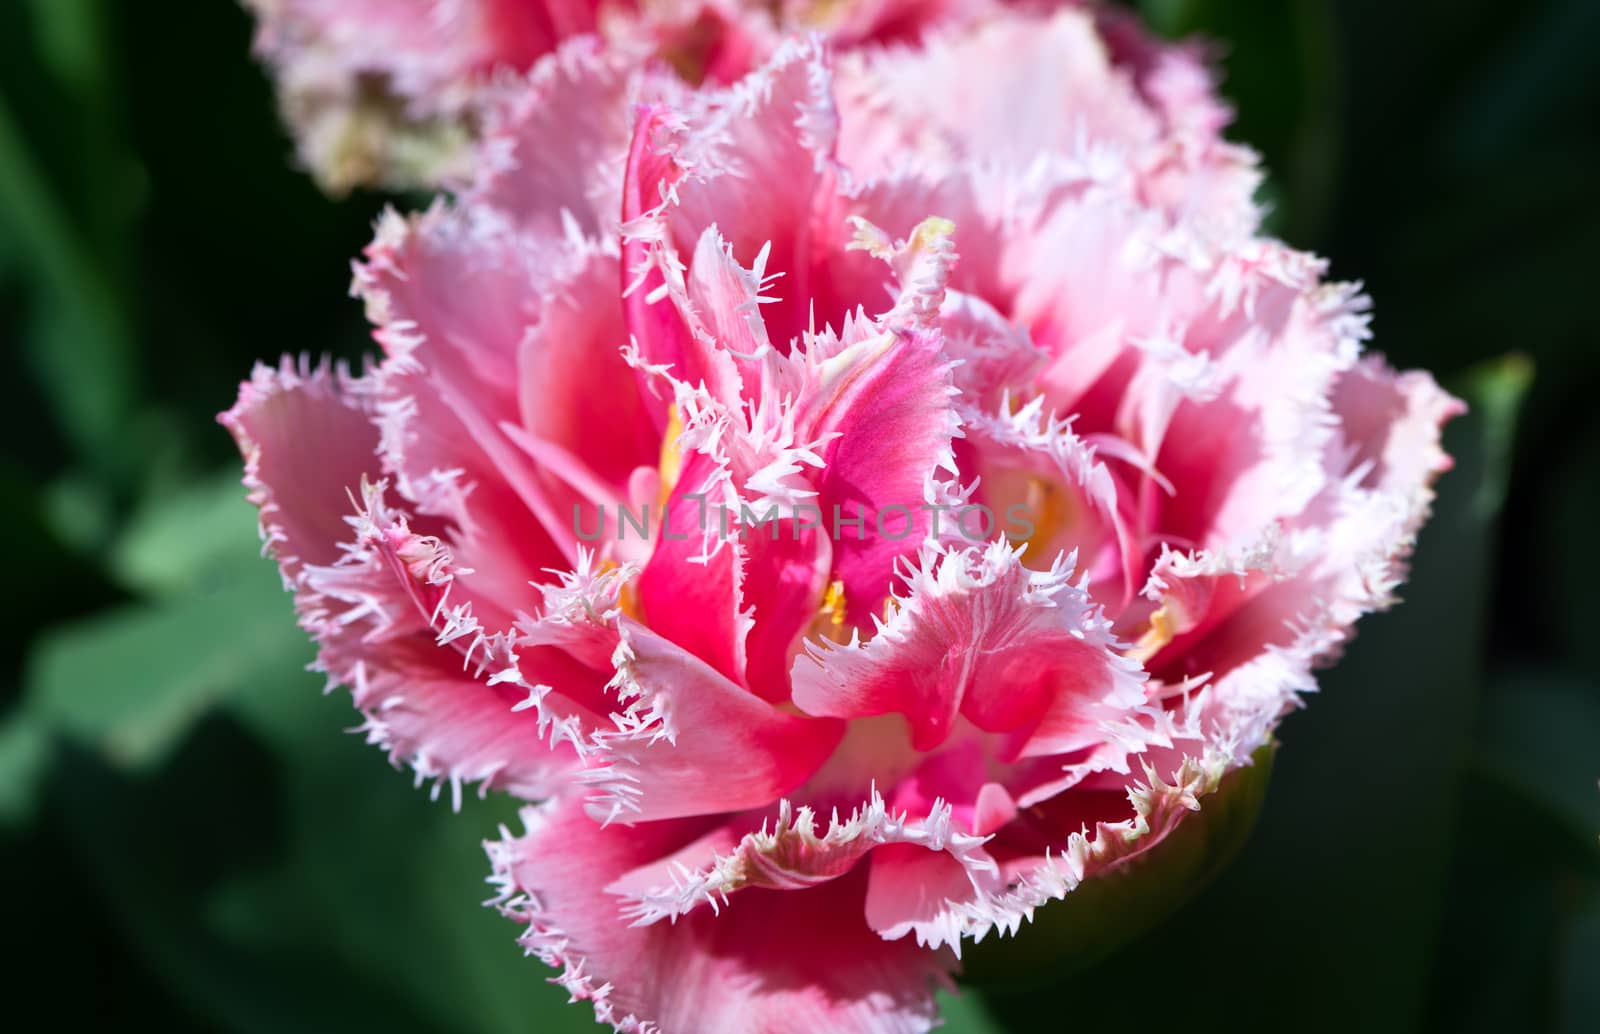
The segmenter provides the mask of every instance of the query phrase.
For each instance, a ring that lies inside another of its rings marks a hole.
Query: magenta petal
[[[751,269],[759,265],[771,283],[761,313],[772,344],[784,350],[807,330],[839,322],[855,306],[861,283],[881,283],[884,278],[868,257],[850,253],[841,171],[831,156],[838,122],[829,88],[826,58],[819,41],[790,39],[767,64],[724,92],[705,94],[676,112],[654,111],[640,121],[639,134],[649,133],[651,154],[643,155],[636,135],[632,167],[649,172],[629,178],[670,188],[625,192],[625,212],[641,216],[629,233],[650,242],[655,262],[670,280],[688,270],[702,237],[714,227],[736,261]]]
[[[641,109],[632,138],[622,196],[623,237],[623,298],[627,327],[639,357],[641,384],[648,385],[651,368],[666,371],[683,384],[706,387],[715,399],[730,400],[739,397],[739,376],[729,357],[690,326],[682,263],[667,242],[661,211],[675,193],[685,173],[672,153],[672,137],[680,128],[680,119],[663,106]],[[658,399],[650,403],[658,427],[667,427],[666,403]]]
[[[780,704],[790,699],[790,669],[802,648],[801,640],[818,617],[825,594],[832,556],[831,538],[815,529],[799,529],[791,519],[753,530],[740,542],[745,556],[741,600],[753,620],[746,639],[746,680],[753,693]]]
[[[822,521],[833,537],[833,574],[842,584],[848,623],[861,627],[881,613],[899,561],[914,554],[919,544],[934,531],[935,477],[955,471],[952,443],[959,433],[949,361],[936,333],[887,330],[830,354],[815,341],[807,356],[809,378],[800,398],[800,414],[808,437],[827,441],[815,482]]]
[[[690,454],[677,487],[662,507],[652,507],[654,550],[636,582],[641,614],[655,632],[700,658],[732,683],[743,684],[745,676],[745,641],[751,623],[741,609],[742,561],[735,541],[722,541],[721,516],[711,482],[717,471],[714,461],[703,453]]]

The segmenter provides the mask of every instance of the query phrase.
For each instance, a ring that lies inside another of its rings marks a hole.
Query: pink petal
[[[848,254],[847,201],[840,193],[840,171],[831,157],[836,123],[823,51],[817,41],[791,41],[780,47],[770,62],[725,92],[707,94],[675,115],[657,111],[640,124],[640,133],[649,132],[651,160],[641,158],[641,136],[636,136],[634,166],[644,171],[629,180],[627,215],[640,217],[629,233],[649,248],[647,261],[670,280],[688,269],[702,236],[715,226],[738,262],[752,268],[762,255],[764,271],[774,280],[761,314],[772,342],[782,349],[812,326],[839,320],[850,310],[864,283],[882,283],[883,273],[867,257]]]
[[[926,554],[908,574],[910,589],[874,637],[863,645],[812,647],[811,656],[795,662],[795,703],[809,714],[856,718],[898,712],[910,719],[915,749],[929,750],[947,738],[958,715],[964,715],[982,730],[1014,734],[1011,756],[1063,753],[1097,741],[1099,721],[1123,709],[1141,706],[1145,696],[1135,667],[1114,651],[1108,625],[1081,587],[1071,586],[1060,569],[1042,574],[1028,571],[1011,549],[999,542],[988,549]]]
[[[828,355],[830,349],[815,342],[807,356],[806,382],[797,403],[804,437],[827,441],[815,480],[818,506],[833,539],[833,576],[842,583],[848,623],[859,627],[881,612],[900,560],[911,555],[932,530],[936,512],[928,508],[937,474],[956,470],[951,443],[959,433],[949,361],[935,332],[886,330]]]
[[[630,927],[622,916],[625,901],[605,889],[632,870],[658,862],[706,833],[707,822],[686,820],[599,829],[572,806],[524,810],[525,835],[487,844],[501,892],[495,903],[509,917],[528,927],[520,940],[529,951],[563,972],[555,979],[576,999],[592,1001],[598,1020],[623,1031],[730,1030],[889,1032],[908,1034],[930,1030],[937,1020],[932,991],[953,965],[948,955],[921,950],[909,940],[885,941],[858,919],[865,895],[864,871],[803,892],[753,890],[735,896],[717,910],[698,909],[674,922]]]
[[[559,686],[537,710],[512,711],[526,696],[526,684],[503,640],[487,634],[459,595],[452,604],[453,560],[437,538],[413,532],[405,516],[381,503],[382,489],[365,481],[376,464],[377,430],[371,422],[369,388],[329,369],[287,362],[277,371],[261,367],[223,421],[238,438],[265,536],[295,594],[300,623],[318,640],[318,668],[351,689],[355,704],[366,716],[366,736],[425,777],[449,783],[457,800],[463,783],[476,783],[528,796],[546,795],[579,765],[578,721],[598,721],[580,700],[598,703],[605,677],[596,671],[577,679],[553,657],[541,666],[540,682]],[[351,500],[360,496],[363,506],[351,517]]]
[[[245,462],[244,482],[251,502],[259,508],[262,538],[282,569],[286,582],[293,583],[306,564],[329,564],[337,560],[350,531],[345,523],[352,493],[359,491],[364,480],[378,473],[378,435],[365,386],[352,381],[345,369],[334,369],[325,361],[314,368],[306,357],[296,361],[286,356],[276,369],[259,363],[249,381],[242,383],[237,403],[218,418],[234,437]]]
[[[736,544],[730,540],[708,556],[708,545],[721,536],[720,513],[714,509],[720,497],[712,486],[712,479],[720,473],[712,457],[692,451],[687,457],[676,489],[662,506],[652,506],[654,548],[638,580],[637,589],[642,614],[652,630],[694,654],[734,684],[743,683],[745,675],[745,641],[750,623],[741,612],[740,586],[744,573]]]
[[[1341,439],[1355,451],[1352,469],[1363,470],[1362,485],[1410,497],[1420,494],[1438,474],[1450,469],[1451,461],[1441,448],[1439,428],[1447,421],[1466,412],[1464,404],[1443,392],[1429,374],[1419,371],[1395,373],[1380,356],[1368,356],[1341,377],[1333,392],[1332,407],[1338,415]]]
[[[636,0],[480,0],[480,17],[484,36],[495,43],[493,62],[523,68],[541,56],[553,50],[562,39],[596,31],[600,12],[634,8]]]
[[[376,375],[376,404],[382,413],[384,470],[419,511],[451,521],[458,562],[472,570],[465,587],[513,616],[523,604],[529,582],[543,580],[546,569],[570,567],[577,557],[571,511],[560,513],[557,498],[504,428],[521,418],[515,370],[524,337],[539,318],[542,299],[538,284],[554,285],[563,266],[582,258],[552,242],[545,252],[534,251],[492,219],[438,206],[410,222],[387,216],[355,277],[388,356]]]
[[[803,783],[830,754],[843,734],[843,723],[797,716],[756,697],[680,647],[633,622],[624,619],[613,684],[626,712],[617,716],[617,731],[598,738],[609,759],[608,767],[585,774],[585,781],[600,792],[590,800],[589,810],[597,819],[635,822],[757,807],[775,800]]]
[[[625,52],[605,51],[593,37],[566,42],[550,59],[540,62],[525,79],[487,93],[480,161],[467,194],[471,202],[492,206],[521,227],[557,237],[571,228],[595,240],[612,238],[619,220],[623,159],[632,130],[633,99],[642,84],[629,74],[631,63]]]
[[[1047,18],[1013,16],[989,20],[971,32],[943,37],[917,49],[866,50],[842,62],[841,106],[844,112],[843,157],[855,169],[878,171],[897,155],[911,150],[933,159],[973,156],[1000,165],[1022,168],[1042,152],[1069,154],[1091,142],[1106,142],[1128,148],[1153,141],[1161,125],[1125,79],[1115,73],[1091,15],[1067,9]],[[982,76],[967,74],[973,68],[985,69]]]
[[[1187,816],[1201,809],[1209,796],[1215,792],[1230,764],[1225,758],[1208,756],[1202,759],[1183,758],[1165,778],[1147,766],[1144,781],[1107,779],[1105,788],[1070,791],[1031,811],[1031,825],[1012,824],[991,842],[1008,882],[1007,889],[959,911],[962,933],[979,941],[991,933],[1015,935],[1036,910],[1073,892],[1087,880],[1158,847]]]
[[[583,257],[578,267],[552,287],[535,324],[524,334],[517,351],[519,424],[531,438],[554,445],[582,461],[589,474],[612,490],[606,504],[626,499],[626,485],[635,468],[658,463],[659,437],[622,352],[628,337],[617,296],[618,264],[615,255],[597,251]]]
[[[845,815],[836,807],[824,828],[813,808],[780,801],[775,812],[768,808],[735,817],[667,857],[629,872],[608,888],[627,902],[626,914],[639,925],[672,921],[707,907],[714,913],[735,896],[761,890],[806,891],[858,871],[860,861],[887,853],[896,861],[905,861],[899,849],[918,855],[931,855],[951,865],[960,877],[948,900],[969,901],[998,888],[998,869],[983,850],[984,838],[963,833],[952,820],[952,806],[938,799],[925,812],[914,814],[890,808],[876,792]],[[916,923],[890,934],[872,916],[874,893],[869,884],[866,919],[889,939],[903,937]],[[886,904],[879,915],[895,911]],[[930,946],[939,947],[944,941],[936,938]]]

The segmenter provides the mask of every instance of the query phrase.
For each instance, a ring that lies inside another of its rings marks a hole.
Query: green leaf
[[[30,0],[29,7],[34,23],[38,50],[46,66],[58,79],[70,84],[79,94],[97,94],[105,89],[107,72],[103,30],[104,12],[101,0]]]
[[[80,855],[115,915],[180,999],[225,1030],[344,1032],[384,1027],[437,1032],[590,1031],[593,1013],[546,982],[551,973],[514,943],[518,928],[482,905],[489,866],[480,842],[515,817],[515,801],[467,799],[460,815],[420,792],[375,749],[342,732],[359,722],[346,694],[322,695],[320,678],[303,670],[312,653],[272,564],[256,556],[251,518],[231,472],[143,509],[113,553],[123,579],[162,598],[158,603],[122,608],[47,636],[32,658],[27,700],[29,721],[66,739],[60,809]]]
[[[942,1020],[942,1026],[938,1028],[941,1034],[1002,1034],[1007,1028],[994,1018],[986,1008],[982,996],[970,991],[959,993],[940,991],[937,995],[939,1013]]]
[[[80,758],[63,790],[63,811],[78,852],[114,913],[176,996],[218,1028],[232,1031],[337,1034],[373,1029],[472,1034],[594,1031],[591,1009],[567,1004],[565,992],[546,982],[553,974],[514,943],[519,928],[483,905],[489,866],[480,842],[514,819],[515,802],[500,795],[484,802],[469,796],[459,814],[414,787],[408,773],[393,772],[376,749],[345,733],[356,721],[344,692],[323,696],[318,679],[298,670],[298,658],[278,657],[232,690],[225,710],[202,723],[158,772],[130,773]]]
[[[0,723],[0,830],[24,827],[35,815],[39,787],[50,756],[49,735],[39,724],[23,714],[13,713]]]
[[[26,702],[29,712],[48,727],[86,745],[120,766],[146,766],[160,761],[196,718],[225,696],[286,657],[303,666],[312,656],[306,639],[293,620],[290,601],[271,565],[263,561],[238,581],[212,593],[196,594],[160,606],[136,605],[120,608],[48,633],[35,648],[29,667]]]
[[[113,548],[110,560],[113,573],[125,586],[150,595],[169,596],[205,588],[264,566],[253,507],[247,502],[238,467],[231,467],[212,476],[171,491],[154,492],[133,515]]]
[[[1528,356],[1517,352],[1473,367],[1463,378],[1462,393],[1471,399],[1477,414],[1483,467],[1478,494],[1474,502],[1480,519],[1491,520],[1502,510],[1511,473],[1511,465],[1518,418],[1534,379],[1534,364]]]
[[[64,202],[36,160],[8,105],[0,97],[0,230],[14,236],[22,261],[18,264],[34,278],[34,307],[24,355],[73,444],[86,459],[103,469],[131,458],[124,428],[132,409],[132,345],[126,316],[106,271],[70,219]]]

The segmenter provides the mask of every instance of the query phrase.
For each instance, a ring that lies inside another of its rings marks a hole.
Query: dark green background
[[[42,1009],[68,1029],[103,1020],[140,1029],[529,1031],[595,1029],[512,943],[514,927],[483,908],[481,838],[512,813],[506,801],[473,802],[455,816],[343,729],[356,723],[343,693],[324,697],[271,566],[260,560],[230,441],[213,420],[254,360],[291,352],[359,354],[365,339],[359,307],[345,296],[348,268],[384,198],[323,199],[294,168],[241,12],[227,1],[6,0],[0,4],[0,326],[8,390],[0,414],[6,628],[0,678],[0,881],[10,1016]],[[950,1009],[957,1030],[1108,1026],[1195,1031],[1600,1031],[1600,561],[1593,528],[1600,509],[1600,201],[1600,2],[1148,1],[1145,14],[1165,32],[1201,31],[1226,43],[1226,91],[1240,109],[1234,136],[1265,152],[1275,233],[1331,256],[1336,276],[1365,279],[1376,302],[1377,344],[1399,365],[1429,367],[1475,406],[1450,432],[1461,467],[1446,479],[1401,609],[1372,620],[1304,714],[1289,718],[1260,826],[1233,867],[1173,917],[1088,973],[1040,989],[968,995]]]

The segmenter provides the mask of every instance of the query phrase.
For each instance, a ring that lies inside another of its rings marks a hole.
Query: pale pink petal
[[[591,37],[568,41],[547,60],[539,62],[527,76],[485,93],[483,140],[466,193],[472,203],[493,207],[521,228],[557,236],[573,230],[595,239],[612,238],[621,217],[620,200],[625,155],[632,132],[633,106],[642,85],[630,72],[634,59],[627,50],[609,51]]]
[[[409,221],[387,216],[355,277],[388,358],[375,375],[376,404],[382,421],[384,471],[419,511],[449,520],[458,561],[474,572],[466,580],[467,590],[494,602],[509,619],[522,605],[529,582],[544,580],[547,569],[568,567],[577,560],[572,514],[559,512],[557,498],[504,427],[517,424],[521,414],[515,370],[524,338],[538,319],[544,296],[538,287],[556,282],[562,267],[583,259],[579,253],[553,242],[544,253],[531,252],[492,218],[439,206]]]
[[[246,457],[252,499],[261,509],[263,534],[280,563],[303,626],[318,640],[318,668],[351,689],[355,704],[367,716],[362,728],[368,739],[415,768],[418,777],[449,784],[457,800],[463,784],[476,783],[528,796],[544,795],[580,764],[575,742],[579,716],[596,723],[579,700],[598,704],[606,676],[596,671],[576,681],[550,658],[539,674],[544,684],[561,684],[541,708],[514,713],[527,691],[503,669],[518,665],[501,640],[486,634],[468,607],[450,601],[454,562],[437,538],[412,531],[405,516],[381,504],[381,488],[366,483],[376,464],[377,430],[371,422],[367,387],[329,369],[287,362],[277,371],[261,368],[223,421],[234,432]]]
[[[1363,487],[1415,496],[1437,476],[1450,468],[1451,461],[1441,448],[1439,429],[1448,420],[1465,412],[1464,404],[1443,392],[1429,374],[1419,371],[1396,373],[1378,356],[1368,356],[1342,376],[1333,392],[1332,406],[1339,419],[1339,438],[1355,451],[1352,470],[1361,470]]]
[[[244,480],[251,502],[259,509],[261,537],[291,585],[306,564],[328,564],[337,560],[350,531],[345,523],[352,494],[359,491],[364,480],[379,474],[378,437],[367,387],[352,380],[344,369],[285,357],[276,369],[259,363],[249,381],[242,383],[237,403],[218,419],[234,436],[245,463]]]
[[[1253,234],[1258,213],[1252,201],[1263,178],[1255,152],[1222,139],[1222,131],[1232,120],[1234,114],[1218,93],[1213,48],[1202,42],[1171,43],[1153,36],[1132,14],[1106,5],[1096,9],[1098,25],[1115,64],[1130,75],[1142,98],[1162,119],[1165,131],[1145,166],[1143,198],[1225,237]]]
[[[1018,175],[1075,166],[1122,193],[1205,227],[1225,239],[1249,236],[1259,218],[1252,197],[1260,181],[1253,154],[1220,139],[1231,113],[1217,101],[1203,56],[1195,47],[1159,44],[1129,29],[1127,18],[1085,5],[1066,5],[1053,13],[990,18],[971,31],[932,39],[924,47],[859,51],[841,59],[842,158],[852,169],[877,175],[915,164],[950,170],[973,164]]]
[[[884,282],[884,271],[867,257],[848,253],[847,200],[841,193],[841,171],[831,157],[837,118],[831,100],[826,60],[819,41],[785,42],[768,64],[724,92],[706,94],[676,113],[656,112],[650,118],[646,145],[636,136],[633,167],[648,171],[628,178],[626,215],[639,217],[627,227],[630,236],[642,246],[640,263],[629,265],[641,279],[650,268],[669,281],[683,278],[702,236],[715,226],[737,262],[750,269],[759,262],[770,283],[761,312],[771,342],[782,349],[808,329],[841,320],[867,285]],[[641,147],[649,147],[649,161],[640,157]]]
[[[1149,455],[1174,489],[1160,499],[1159,516],[1150,519],[1172,540],[1207,545],[1225,543],[1304,509],[1323,485],[1322,453],[1331,434],[1328,393],[1342,370],[1353,364],[1366,335],[1363,299],[1337,286],[1318,287],[1322,263],[1271,244],[1224,256],[1206,270],[1207,301],[1173,320],[1171,339],[1181,345],[1168,355],[1147,346],[1138,377],[1152,381],[1148,386],[1135,382],[1118,416],[1120,432]],[[1186,384],[1187,364],[1197,357],[1204,367],[1202,386]]]
[[[1019,169],[1045,153],[1072,154],[1095,144],[1129,150],[1154,143],[1161,127],[1159,119],[1143,104],[1132,84],[1115,70],[1090,13],[1068,9],[1046,18],[1021,16],[992,19],[970,32],[940,38],[919,49],[866,50],[841,59],[841,105],[844,114],[840,153],[853,168],[878,172],[909,151],[937,161],[970,157]]]

